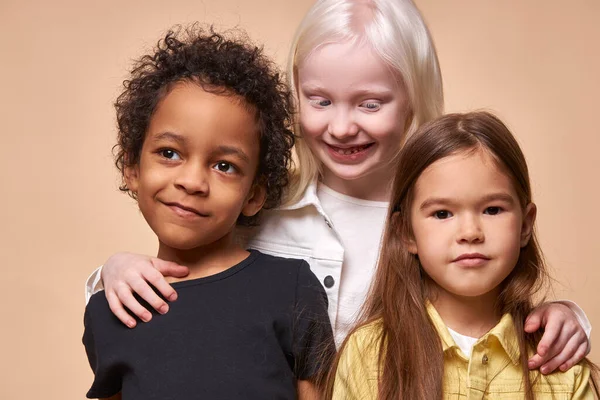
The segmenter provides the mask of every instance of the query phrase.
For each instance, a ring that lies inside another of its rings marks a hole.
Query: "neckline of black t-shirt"
[[[247,249],[250,253],[246,258],[237,264],[223,271],[213,275],[193,279],[174,282],[170,284],[172,287],[177,288],[202,284],[210,283],[216,281],[225,279],[239,272],[254,262],[258,258],[261,253],[257,251],[252,249]]]

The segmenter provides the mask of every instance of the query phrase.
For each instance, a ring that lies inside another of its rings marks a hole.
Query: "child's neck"
[[[443,290],[444,289],[437,289],[432,297],[432,303],[446,325],[451,329],[463,335],[476,338],[480,338],[495,326],[499,321],[501,317],[496,310],[495,303],[500,292],[497,289],[483,295],[474,297],[458,296]]]
[[[191,249],[184,250],[171,247],[159,241],[159,248],[157,258],[167,261],[171,261],[189,268],[189,274],[183,278],[167,277],[167,282],[174,282],[205,277],[222,272],[237,264],[247,258],[249,253],[237,244],[235,242],[233,238],[233,232],[231,232],[215,242],[202,246]]]
[[[392,184],[394,169],[390,167],[388,172],[381,168],[365,176],[352,180],[342,179],[331,172],[325,169],[321,180],[324,185],[337,192],[352,197],[366,200],[377,201],[389,201],[391,194]]]

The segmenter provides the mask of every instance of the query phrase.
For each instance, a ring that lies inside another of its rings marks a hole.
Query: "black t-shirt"
[[[274,257],[252,250],[248,258],[223,272],[208,277],[173,283],[179,299],[171,304],[168,314],[158,315],[155,311],[151,321],[129,330],[111,313],[103,291],[92,296],[86,308],[84,320],[85,326],[83,341],[95,378],[87,398],[109,397],[121,391],[124,400],[177,399],[296,399],[296,381],[314,378],[318,372],[327,368],[335,349],[331,327],[327,312],[327,298],[325,292],[305,261]]]

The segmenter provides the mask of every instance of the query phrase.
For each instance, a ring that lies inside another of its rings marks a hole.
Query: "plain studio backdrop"
[[[1,0],[0,5],[0,128],[3,150],[0,159],[0,240],[3,267],[0,277],[0,303],[4,311],[0,339],[0,399],[82,399],[93,378],[80,340],[83,333],[84,283],[89,273],[114,252],[125,250],[155,255],[157,242],[132,201],[117,190],[118,176],[110,151],[116,137],[114,103],[132,60],[150,49],[170,25],[195,21],[214,23],[218,28],[243,27],[280,65],[284,65],[294,30],[313,1],[307,0],[175,0],[81,1]],[[586,311],[593,325],[600,325],[600,271],[598,259],[600,216],[598,211],[600,130],[598,126],[600,82],[600,4],[597,0],[551,1],[417,0],[437,46],[444,80],[447,112],[483,108],[493,111],[506,121],[522,145],[531,170],[542,246],[556,280],[554,297],[574,300]],[[600,362],[598,347],[590,353],[593,361]]]

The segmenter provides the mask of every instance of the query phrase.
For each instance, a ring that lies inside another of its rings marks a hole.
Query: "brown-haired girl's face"
[[[410,214],[413,236],[409,241],[409,252],[418,255],[422,267],[436,285],[435,292],[440,296],[476,297],[490,294],[497,290],[500,284],[510,273],[517,263],[521,247],[525,246],[530,238],[535,217],[535,204],[530,204],[523,210],[511,178],[500,168],[494,158],[486,150],[474,149],[440,159],[426,168],[416,181]]]

